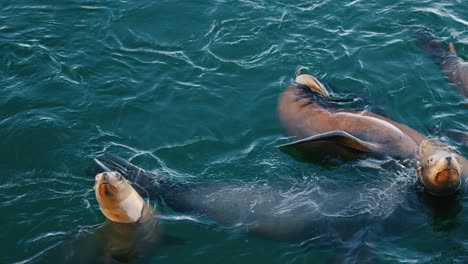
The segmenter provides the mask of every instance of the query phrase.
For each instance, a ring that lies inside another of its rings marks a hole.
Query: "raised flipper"
[[[296,74],[295,83],[299,85],[300,86],[304,86],[310,89],[311,91],[320,95],[328,101],[333,102],[342,103],[349,102],[353,102],[355,98],[344,98],[332,97],[324,85],[318,80],[313,76],[308,74],[303,74],[301,73],[301,69],[297,69]]]
[[[105,154],[93,160],[104,171],[116,171],[118,172],[133,184],[136,189],[142,196],[146,196],[146,194],[142,193],[142,190],[150,189],[150,188],[162,183],[166,182],[157,175],[142,169],[132,164],[120,157],[116,155],[109,153],[105,153]]]
[[[325,87],[313,76],[308,74],[302,74],[300,69],[299,68],[296,72],[296,76],[295,81],[296,83],[304,85],[308,87],[313,91],[323,96],[324,98],[329,99],[331,98],[329,93]]]
[[[299,147],[302,145],[313,142],[322,141],[326,141],[341,145],[348,148],[363,152],[373,152],[380,147],[376,144],[370,143],[357,138],[354,136],[344,131],[337,130],[319,134],[305,138],[289,143],[278,146],[281,149],[292,147]]]

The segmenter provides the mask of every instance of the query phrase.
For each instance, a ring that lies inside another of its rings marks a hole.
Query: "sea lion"
[[[425,53],[429,55],[432,59],[441,69],[442,73],[446,76],[449,81],[455,85],[462,96],[468,99],[468,62],[463,61],[460,57],[458,57],[453,43],[449,43],[448,47],[446,46],[435,37],[431,30],[425,27],[420,27],[412,31],[416,41],[416,43]]]
[[[142,190],[150,198],[178,213],[188,214],[195,219],[207,221],[220,227],[253,233],[267,239],[291,242],[301,242],[322,233],[318,228],[329,229],[331,224],[327,221],[322,221],[323,225],[319,222],[323,220],[314,203],[305,203],[301,206],[292,203],[291,198],[286,196],[277,188],[267,185],[254,183],[226,182],[194,183],[187,183],[168,180],[154,173],[144,170],[113,154],[107,153],[95,159],[97,165],[105,171],[110,170],[118,172],[134,184],[140,186],[137,190]]]
[[[153,252],[161,245],[167,243],[167,238],[157,215],[157,210],[144,200],[128,181],[117,172],[112,172],[107,169],[103,169],[104,172],[95,175],[94,192],[101,210],[107,219],[104,223],[97,226],[85,227],[72,238],[65,241],[43,259],[49,263],[101,263],[131,262],[146,263]]]
[[[460,187],[462,175],[468,176],[468,161],[452,148],[434,139],[429,139],[413,129],[397,122],[370,112],[362,111],[337,109],[335,104],[329,103],[330,94],[326,89],[317,79],[310,75],[298,72],[294,83],[289,86],[280,96],[278,106],[278,112],[279,118],[287,134],[296,137],[297,141],[279,146],[283,149],[296,148],[309,154],[321,156],[325,155],[338,156],[347,159],[361,158],[361,154],[365,153],[376,156],[389,156],[403,160],[411,159],[418,161],[417,174],[427,191],[435,195],[447,195],[455,193]]]

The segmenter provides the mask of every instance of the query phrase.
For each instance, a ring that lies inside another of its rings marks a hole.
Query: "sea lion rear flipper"
[[[435,63],[440,65],[446,60],[448,56],[452,55],[449,49],[434,35],[433,31],[426,27],[422,26],[417,27],[413,28],[412,33],[416,43],[419,48],[432,58]]]
[[[277,146],[282,149],[290,147],[296,147],[305,144],[318,141],[330,141],[344,146],[353,149],[364,152],[372,152],[379,147],[377,145],[361,140],[350,134],[344,131],[338,130],[316,135],[302,139],[289,143]]]

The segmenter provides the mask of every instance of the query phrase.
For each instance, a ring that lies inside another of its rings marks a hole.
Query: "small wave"
[[[159,219],[173,221],[188,221],[197,223],[201,223],[201,221],[197,218],[191,215],[162,215],[158,216]]]
[[[430,13],[434,14],[440,17],[445,17],[457,22],[466,26],[468,26],[468,21],[454,14],[451,10],[446,8],[441,4],[437,4],[437,6],[436,7],[432,7],[414,8],[413,10],[417,12]]]
[[[58,246],[64,242],[59,241],[61,242],[57,242],[48,247],[43,250],[40,251],[34,255],[26,259],[20,261],[14,262],[12,263],[17,264],[22,264],[29,263],[33,261],[43,255],[50,251]]]
[[[67,235],[67,233],[62,231],[57,231],[55,232],[47,232],[39,235],[33,238],[26,240],[27,243],[33,243],[38,241],[49,237],[62,236]]]
[[[207,47],[205,51],[219,61],[225,63],[232,63],[243,69],[250,69],[260,67],[266,63],[266,58],[267,58],[273,55],[279,51],[279,49],[277,45],[271,45],[271,46],[260,52],[260,53],[256,54],[240,59],[233,59],[223,58],[219,55],[216,54],[208,48]]]

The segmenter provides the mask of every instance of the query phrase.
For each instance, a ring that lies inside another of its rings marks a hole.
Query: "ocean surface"
[[[278,205],[278,214],[295,206],[308,205],[316,211],[317,230],[309,239],[296,242],[274,241],[234,228],[214,224],[208,219],[176,213],[154,201],[150,201],[160,212],[165,232],[183,242],[166,244],[147,252],[150,263],[468,263],[468,201],[466,189],[452,199],[435,200],[423,194],[416,184],[415,171],[392,159],[377,160],[370,158],[352,162],[320,163],[297,160],[276,148],[289,140],[283,132],[276,115],[277,98],[293,79],[298,68],[317,76],[337,95],[354,94],[366,99],[366,107],[452,145],[468,157],[468,147],[443,133],[447,129],[464,132],[468,131],[468,109],[464,100],[446,80],[436,65],[416,46],[411,34],[411,27],[428,26],[442,41],[454,43],[459,55],[468,55],[468,2],[460,0],[445,1],[266,1],[262,0],[164,1],[13,1],[5,0],[0,2],[0,227],[0,263],[50,263],[78,247],[73,244],[84,236],[91,236],[106,220],[100,211],[93,190],[95,170],[93,159],[107,152],[113,152],[166,179],[190,183],[216,183],[239,184],[240,188],[262,186],[284,196],[284,204]]]

